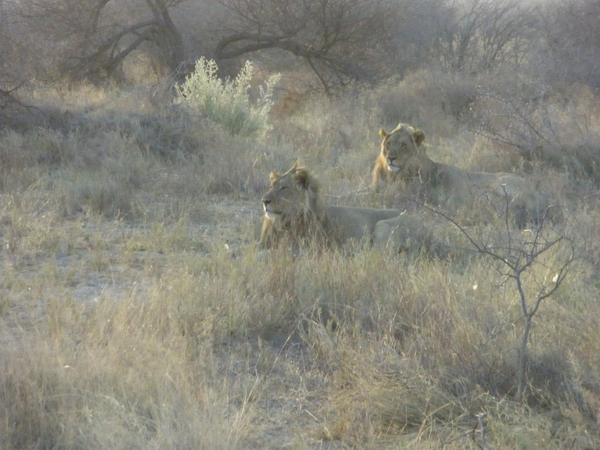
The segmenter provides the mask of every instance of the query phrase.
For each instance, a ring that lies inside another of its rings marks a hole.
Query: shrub
[[[598,124],[600,100],[593,90],[584,85],[570,85],[563,91],[554,89],[545,84],[539,85],[522,83],[519,91],[496,92],[491,88],[481,93],[473,107],[476,127],[475,132],[512,151],[526,162],[540,162],[551,168],[566,172],[571,180],[571,187],[585,188],[588,183],[600,187],[600,128]]]
[[[223,125],[229,132],[244,136],[257,136],[264,135],[270,128],[268,121],[268,115],[273,103],[272,98],[273,88],[280,78],[279,74],[272,75],[259,89],[259,94],[254,104],[250,98],[251,81],[253,74],[253,65],[248,60],[234,81],[228,78],[221,80],[217,75],[218,68],[215,61],[202,58],[196,63],[194,72],[188,76],[183,84],[176,86],[176,103],[181,104],[219,124]]]

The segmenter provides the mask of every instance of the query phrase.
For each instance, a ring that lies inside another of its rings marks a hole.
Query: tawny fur
[[[399,210],[387,209],[378,209],[336,206],[326,206],[320,195],[320,185],[317,179],[297,162],[289,171],[282,175],[271,173],[271,187],[263,198],[264,215],[260,242],[261,249],[275,247],[283,238],[291,239],[293,243],[321,241],[329,245],[343,245],[350,241],[358,242],[366,241],[377,246],[378,248],[392,246],[398,251],[403,251],[423,248],[441,254],[441,246],[437,245],[430,232],[418,218],[410,215],[400,215]]]
[[[414,183],[418,184],[419,200],[452,214],[458,211],[465,212],[480,213],[476,218],[483,220],[493,214],[497,215],[508,211],[518,227],[523,228],[529,222],[538,222],[547,216],[550,206],[549,197],[538,193],[531,183],[518,175],[509,173],[491,173],[466,171],[454,166],[435,162],[428,157],[424,144],[425,133],[406,124],[399,124],[390,134],[381,128],[379,133],[382,140],[380,153],[375,163],[373,174],[373,186],[378,190],[380,182],[390,182],[401,181],[406,185]],[[551,214],[556,218],[556,208],[552,208]]]

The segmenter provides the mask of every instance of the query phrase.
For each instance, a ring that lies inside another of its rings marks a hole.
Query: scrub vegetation
[[[505,0],[390,2],[384,0],[138,1],[21,0],[0,6],[0,334],[0,449],[432,449],[600,449],[600,92],[597,0],[530,3]],[[284,244],[265,252],[257,247],[263,213],[261,199],[270,187],[270,172],[284,173],[300,158],[318,179],[327,205],[406,209],[453,249],[444,257],[386,251],[358,241],[340,249],[307,242],[293,253]],[[422,203],[412,184],[385,186],[379,193],[370,189],[372,168],[380,148],[379,128],[392,129],[401,122],[425,131],[430,159],[471,171],[516,173],[549,197],[561,216],[516,228],[502,206],[482,222],[461,221],[461,211],[441,212],[435,204]]]

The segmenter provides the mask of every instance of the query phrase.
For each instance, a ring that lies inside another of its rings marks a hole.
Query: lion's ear
[[[294,173],[298,170],[306,168],[305,167],[304,163],[301,158],[298,158],[294,164],[286,173],[286,175],[290,173]]]
[[[271,172],[270,175],[270,181],[272,182],[279,178],[281,176],[275,172]]]
[[[379,132],[380,137],[383,139],[385,139],[388,135],[388,134],[384,129],[380,129]]]
[[[425,134],[422,130],[418,129],[413,133],[413,138],[417,147],[421,146],[425,139]]]
[[[294,175],[294,180],[300,187],[304,189],[308,189],[310,184],[310,175],[308,171],[306,169],[302,168],[297,170],[296,171]]]
[[[294,170],[306,169],[306,166],[304,162],[301,158],[298,158],[294,166]]]

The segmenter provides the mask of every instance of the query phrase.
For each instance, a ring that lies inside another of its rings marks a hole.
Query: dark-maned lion
[[[282,238],[290,239],[295,244],[317,242],[327,245],[342,245],[350,241],[359,242],[366,240],[379,248],[393,246],[397,251],[418,250],[422,249],[438,255],[445,255],[444,245],[436,241],[430,232],[417,217],[409,215],[400,215],[399,210],[333,206],[326,206],[320,195],[320,183],[299,161],[288,171],[282,175],[270,173],[271,185],[269,190],[262,198],[264,213],[260,244],[260,248],[270,248],[277,245]]]
[[[516,174],[475,172],[466,171],[457,167],[435,162],[430,159],[423,144],[425,137],[425,132],[405,124],[399,124],[390,134],[381,128],[379,133],[382,140],[381,151],[375,163],[373,174],[373,186],[378,189],[380,181],[393,181],[400,180],[407,184],[414,183],[418,184],[419,200],[430,204],[451,214],[457,211],[466,211],[474,214],[486,210],[501,213],[508,210],[519,228],[525,227],[528,222],[538,222],[548,214],[550,205],[549,198],[537,192],[531,183]],[[487,217],[484,211],[483,218]]]

